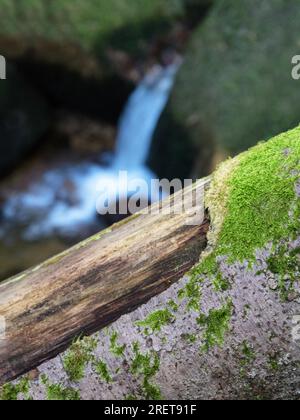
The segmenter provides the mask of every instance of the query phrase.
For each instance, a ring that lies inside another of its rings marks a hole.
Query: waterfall
[[[119,122],[115,154],[109,167],[105,167],[87,162],[73,166],[65,166],[61,168],[48,171],[39,182],[35,182],[27,191],[13,195],[4,204],[3,212],[4,218],[7,222],[16,223],[20,222],[28,226],[24,234],[24,238],[29,240],[36,239],[56,232],[65,233],[76,231],[76,226],[91,223],[96,217],[96,203],[100,194],[116,194],[119,200],[128,199],[128,191],[119,176],[119,171],[126,171],[127,179],[143,179],[149,184],[155,176],[146,165],[154,131],[160,116],[168,100],[178,67],[180,63],[164,68],[157,66],[149,72],[130,97]],[[76,198],[75,203],[71,203],[64,199],[57,198],[57,193],[62,190],[67,179],[74,185],[76,192]],[[42,214],[42,217],[32,217],[38,213]]]
[[[152,138],[159,118],[167,102],[174,80],[178,66],[173,65],[163,69],[158,65],[147,75],[134,92],[130,98],[120,119],[119,130],[117,141],[116,155],[114,162],[115,169],[128,170],[144,166],[148,157]]]

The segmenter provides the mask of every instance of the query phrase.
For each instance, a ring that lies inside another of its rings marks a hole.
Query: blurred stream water
[[[119,200],[127,200],[129,193],[127,187],[119,176],[119,171],[126,171],[127,180],[140,179],[144,180],[149,184],[155,176],[146,165],[151,145],[151,140],[159,118],[168,100],[180,62],[165,68],[157,66],[149,72],[130,97],[119,122],[116,150],[107,167],[88,162],[84,162],[72,166],[67,164],[54,170],[47,171],[40,180],[36,181],[24,192],[12,194],[4,204],[0,236],[5,237],[7,230],[11,224],[25,226],[22,235],[23,239],[28,241],[37,240],[52,234],[72,235],[78,228],[91,223],[97,218],[96,205],[99,195],[104,193],[115,194]],[[74,185],[75,199],[70,200],[62,193],[66,180]],[[160,199],[158,190],[156,199]]]

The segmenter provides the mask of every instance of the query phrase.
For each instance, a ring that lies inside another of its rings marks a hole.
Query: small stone
[[[275,278],[272,278],[272,277],[268,279],[268,287],[272,290],[274,291],[277,290],[278,286],[277,281],[276,282]]]
[[[40,374],[39,370],[38,369],[34,369],[30,371],[27,375],[28,379],[31,381],[33,381],[39,378]]]
[[[287,300],[290,302],[295,301],[298,297],[299,299],[299,294],[297,292],[293,291],[294,292],[290,292],[288,295]]]

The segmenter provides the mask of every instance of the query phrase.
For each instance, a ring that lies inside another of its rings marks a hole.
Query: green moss
[[[152,168],[159,177],[171,179],[178,176],[178,168],[187,169],[182,178],[188,177],[196,157],[201,175],[206,175],[215,161],[213,158],[234,155],[256,144],[258,140],[268,139],[299,124],[299,114],[298,107],[300,95],[299,83],[291,78],[291,59],[299,49],[299,29],[300,9],[298,0],[218,0],[205,20],[194,33],[185,57],[185,62],[178,74],[171,98],[154,135],[152,158]],[[188,154],[192,146],[195,150]],[[288,29],[284,22],[289,22]],[[190,163],[185,166],[187,158]]]
[[[162,0],[137,0],[116,0],[104,1],[87,0],[83,2],[79,0],[52,0],[51,2],[42,0],[20,0],[14,5],[8,0],[1,0],[1,7],[3,11],[3,25],[0,31],[1,35],[17,36],[25,39],[37,37],[53,41],[78,44],[83,48],[90,50],[97,49],[104,44],[117,48],[136,49],[141,39],[145,38],[143,22],[151,21],[153,26],[162,20],[167,22],[182,13],[182,1],[170,0],[166,3]],[[156,33],[161,28],[154,27]]]
[[[46,388],[46,399],[50,401],[76,401],[80,400],[80,396],[79,391],[73,388],[70,387],[66,388],[62,386],[64,385],[58,384],[51,384],[46,376],[47,375],[42,375],[41,379]]]
[[[291,251],[289,250],[287,245],[280,244],[277,248],[273,254],[268,260],[268,269],[277,276],[278,282],[278,288],[280,295],[283,300],[288,300],[290,293],[294,291],[294,287],[295,283],[299,280],[300,276],[300,270],[299,249]]]
[[[162,394],[160,388],[156,385],[152,383],[148,382],[150,381],[146,379],[144,379],[143,383],[143,387],[146,399],[148,400],[155,401],[159,401],[163,399]]]
[[[241,346],[241,350],[242,356],[241,364],[242,366],[246,366],[252,362],[255,361],[256,357],[256,355],[254,351],[251,347],[247,341],[244,341]]]
[[[126,348],[126,345],[118,345],[117,340],[118,342],[118,333],[115,331],[111,333],[110,340],[110,350],[112,354],[116,357],[122,357],[124,356],[124,352]]]
[[[85,369],[88,363],[93,360],[93,352],[97,346],[97,341],[92,337],[86,337],[82,339],[80,338],[73,342],[63,359],[63,366],[71,381],[76,382],[80,381],[84,377]]]
[[[108,383],[112,382],[112,378],[109,372],[109,369],[106,363],[101,360],[97,360],[93,365],[96,372],[100,377],[103,380]]]
[[[278,358],[276,357],[270,357],[268,361],[268,366],[271,370],[276,371],[278,371],[280,367],[278,360]]]
[[[278,252],[278,245],[284,239],[294,239],[300,231],[300,200],[296,197],[295,185],[300,173],[300,127],[280,135],[247,151],[235,159],[225,162],[214,175],[211,188],[207,195],[207,203],[211,213],[213,230],[210,236],[211,250],[191,272],[191,279],[190,283],[197,292],[197,287],[206,276],[210,276],[217,290],[227,290],[227,285],[220,273],[217,257],[225,256],[229,263],[248,261],[251,265],[255,260],[256,250],[261,249],[269,243],[273,243],[273,255],[269,261],[270,268],[280,274],[290,274],[294,282],[299,265],[296,255],[285,256],[284,252]],[[287,286],[283,283],[278,286],[284,294]]]
[[[184,337],[184,339],[188,342],[192,344],[196,343],[197,339],[197,336],[194,334],[185,334]]]
[[[169,300],[171,301],[168,301],[167,305],[170,307],[173,312],[177,312],[179,308],[179,305],[173,300]]]
[[[164,310],[159,310],[152,313],[143,321],[139,321],[135,324],[137,325],[144,328],[144,332],[147,336],[150,332],[154,333],[156,332],[160,332],[163,326],[170,324],[174,319],[174,315],[167,309],[162,309]]]
[[[197,318],[197,322],[199,326],[204,327],[204,341],[203,350],[208,351],[212,348],[216,346],[220,346],[224,345],[225,335],[230,329],[230,322],[232,314],[233,306],[232,302],[228,301],[224,306],[219,309],[214,309],[210,310],[208,316],[202,314]]]
[[[278,136],[249,150],[236,158],[221,165],[214,175],[210,189],[207,194],[206,201],[210,211],[212,229],[210,233],[208,250],[198,265],[192,269],[190,280],[184,288],[178,292],[179,297],[188,299],[187,308],[199,311],[201,307],[201,284],[206,278],[210,278],[215,290],[220,293],[228,290],[230,284],[222,275],[220,268],[220,257],[226,258],[228,263],[248,261],[250,268],[256,257],[256,251],[272,243],[272,253],[268,261],[269,269],[278,277],[278,289],[282,297],[287,298],[294,287],[295,282],[299,280],[299,249],[291,250],[283,244],[283,240],[295,239],[300,233],[300,200],[296,195],[295,186],[300,176],[300,126],[295,129]],[[199,325],[205,328],[204,336],[205,342],[204,349],[208,351],[211,347],[223,345],[225,335],[229,328],[232,309],[232,301],[220,309],[212,309],[208,316],[200,315],[197,320]],[[247,317],[250,307],[245,305],[243,317]],[[244,354],[244,359],[247,363],[251,355]],[[244,346],[244,353],[248,349]]]
[[[137,399],[137,397],[136,396],[132,394],[129,394],[125,396],[124,400],[127,401],[136,401]]]
[[[186,298],[188,300],[187,307],[188,310],[192,310],[198,312],[200,311],[200,307],[201,289],[200,282],[198,276],[192,276],[190,280],[187,283],[184,288],[180,289],[178,293],[178,298],[182,300]]]
[[[234,170],[229,183],[229,195],[227,205],[227,211],[219,238],[216,252],[220,255],[227,255],[231,261],[253,260],[255,256],[255,250],[263,248],[267,243],[281,240],[283,238],[288,238],[299,226],[299,200],[297,205],[298,211],[291,218],[290,213],[296,201],[295,196],[295,181],[299,179],[300,163],[300,127],[279,136],[250,150],[238,158],[239,162],[238,167]]]
[[[0,389],[0,400],[7,401],[13,401],[18,400],[19,397],[22,396],[26,399],[30,399],[29,395],[30,385],[29,381],[27,378],[23,378],[16,384],[10,383],[3,385]]]
[[[224,278],[220,272],[218,272],[216,276],[213,278],[212,282],[215,289],[215,290],[219,292],[226,291],[230,288],[230,284],[228,280]]]
[[[134,356],[130,370],[132,374],[139,375],[143,377],[142,385],[145,398],[149,400],[162,400],[162,395],[160,389],[150,381],[158,372],[160,368],[160,360],[158,355],[155,351],[144,354],[140,352],[140,346],[136,341],[133,345],[133,350]]]

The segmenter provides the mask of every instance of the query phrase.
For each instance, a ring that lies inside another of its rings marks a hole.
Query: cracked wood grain
[[[5,330],[0,337],[0,385],[32,369],[58,354],[67,347],[74,338],[82,334],[91,334],[110,324],[122,315],[130,312],[154,296],[159,294],[181,278],[199,259],[201,252],[206,246],[206,238],[209,227],[209,220],[205,215],[203,199],[196,203],[197,217],[192,213],[178,212],[182,202],[177,198],[191,196],[191,192],[203,197],[204,189],[210,184],[208,178],[178,193],[160,205],[153,206],[152,209],[162,209],[154,214],[138,214],[118,224],[56,257],[38,266],[0,284],[0,317],[5,323]],[[167,210],[170,205],[175,210],[171,216]]]

